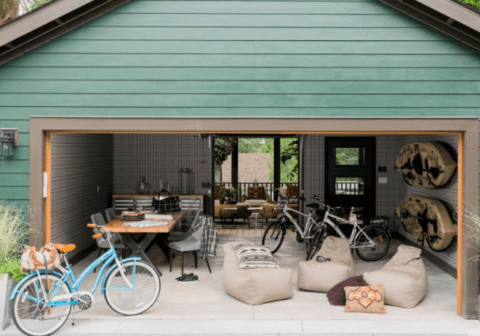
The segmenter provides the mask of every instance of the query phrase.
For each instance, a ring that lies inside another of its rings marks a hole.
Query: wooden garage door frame
[[[217,134],[283,134],[366,135],[456,135],[458,139],[458,240],[457,285],[457,313],[465,318],[478,318],[478,247],[475,239],[478,229],[475,223],[461,215],[465,204],[471,206],[475,214],[478,208],[478,117],[452,118],[183,118],[165,117],[161,118],[95,117],[30,117],[30,207],[34,210],[31,219],[31,228],[37,232],[45,232],[44,240],[39,244],[50,241],[50,135],[57,133],[96,134],[133,133],[157,133],[180,134],[190,133]],[[43,188],[44,170],[48,175],[47,197],[43,199]]]

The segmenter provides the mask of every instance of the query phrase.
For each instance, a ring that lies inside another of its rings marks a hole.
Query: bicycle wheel
[[[316,253],[320,250],[327,235],[325,229],[321,228],[320,228],[313,233],[314,236],[310,240],[309,246],[307,246],[307,255],[306,259],[307,261],[312,259]]]
[[[47,307],[44,303],[44,293],[42,289],[42,285],[45,290],[48,298],[49,291],[53,288],[55,284],[60,282],[61,278],[54,274],[48,274],[48,278],[44,272],[40,277],[35,276],[26,281],[18,290],[10,307],[12,320],[18,329],[23,333],[30,336],[40,336],[49,335],[59,330],[67,320],[73,306],[68,305],[53,307]],[[59,289],[55,296],[58,296],[71,294],[71,290],[67,284],[63,283]],[[39,300],[41,303],[36,302],[29,298],[30,297]],[[71,301],[69,299],[62,301]]]
[[[111,272],[106,280],[105,291],[105,298],[107,303],[111,309],[120,314],[128,316],[141,314],[146,311],[154,305],[159,296],[161,284],[160,279],[156,272],[151,265],[145,262],[132,260],[121,264],[125,269],[125,274],[127,278],[133,286],[133,289],[130,289],[121,275],[121,271],[118,266]]]
[[[273,254],[278,251],[282,244],[286,233],[286,228],[284,223],[281,219],[280,221],[275,221],[269,224],[267,228],[264,233],[262,240],[262,245],[268,246]]]
[[[366,261],[375,261],[379,260],[384,257],[387,253],[389,249],[390,245],[390,235],[388,231],[384,228],[380,226],[372,226],[367,227],[363,229],[363,232],[359,232],[356,237],[354,243],[356,250],[357,255],[362,259]],[[370,243],[367,236],[373,241],[375,245],[374,247],[368,246]],[[363,245],[368,245],[364,247],[360,247]]]

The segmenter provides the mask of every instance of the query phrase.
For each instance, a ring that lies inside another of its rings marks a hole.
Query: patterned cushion
[[[361,276],[356,276],[342,281],[336,285],[328,291],[327,296],[328,300],[331,305],[341,306],[345,306],[346,302],[345,287],[350,286],[368,286],[368,283],[364,282],[363,276],[359,275]]]
[[[276,262],[270,250],[267,246],[259,246],[240,244],[233,246],[236,252],[240,263],[239,266],[241,268],[257,268],[261,267],[274,268],[279,268],[279,266]]]
[[[248,188],[247,199],[266,199],[265,192],[265,188],[262,186],[249,186]]]
[[[384,289],[383,285],[377,285],[375,286],[363,286],[359,287],[355,286],[349,286],[345,287],[346,301],[346,305],[345,312],[352,312],[375,313],[386,313],[384,306]]]
[[[299,192],[299,188],[298,185],[289,185],[291,184],[287,185],[286,196],[289,197],[294,196],[298,196]]]

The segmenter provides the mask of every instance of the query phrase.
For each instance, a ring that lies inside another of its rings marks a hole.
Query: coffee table
[[[236,204],[224,204],[222,205],[218,204],[214,207],[216,207],[216,213],[218,210],[218,214],[217,218],[219,218],[223,228],[225,228],[224,224],[236,225],[235,220],[243,218],[245,222],[252,212],[248,210],[249,206],[248,204],[240,203]],[[231,222],[226,221],[230,218]]]

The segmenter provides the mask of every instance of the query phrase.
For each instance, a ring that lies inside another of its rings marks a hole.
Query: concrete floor
[[[223,260],[223,244],[232,241],[260,241],[261,229],[242,232],[230,232],[227,236],[224,230],[220,235],[220,242],[217,252],[217,257],[209,259],[214,274],[209,273],[204,261],[199,258],[199,268],[195,270],[192,256],[187,254],[185,272],[195,272],[199,277],[199,282],[192,284],[179,284],[173,280],[180,275],[179,258],[174,259],[174,270],[170,274],[166,259],[157,247],[152,248],[150,255],[163,274],[161,294],[155,306],[142,315],[127,318],[118,315],[111,310],[97,291],[94,306],[89,310],[71,316],[71,321],[76,324],[66,323],[61,333],[122,333],[126,334],[139,333],[218,333],[222,332],[283,333],[335,332],[428,333],[432,334],[447,333],[463,333],[471,335],[480,335],[480,324],[478,320],[468,321],[456,316],[456,280],[426,260],[430,287],[427,296],[416,308],[408,309],[386,306],[387,314],[383,315],[376,314],[344,313],[344,307],[330,306],[325,293],[300,292],[297,287],[297,272],[298,262],[304,259],[305,245],[297,243],[293,235],[289,235],[281,249],[275,256],[281,267],[294,269],[294,298],[256,306],[250,306],[227,295],[223,290],[221,276]],[[370,263],[364,262],[355,255],[355,274],[378,269],[387,262],[396,251],[399,242],[394,240],[388,255],[381,261]],[[75,273],[79,274],[95,257],[95,252],[74,267]],[[95,277],[90,275],[81,289],[90,289]],[[10,326],[5,332],[15,332],[17,328]]]

